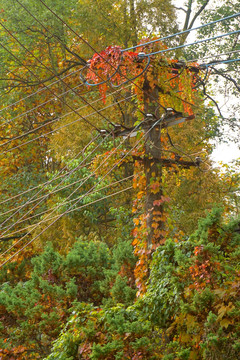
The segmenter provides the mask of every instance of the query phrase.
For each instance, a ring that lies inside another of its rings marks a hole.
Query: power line
[[[88,177],[84,177],[75,181],[60,188],[55,190],[51,191],[51,195],[52,195],[58,192],[73,186],[74,185],[75,185],[81,181],[85,180]],[[17,210],[23,206],[21,205],[19,205],[19,206],[2,213],[0,213],[0,216],[2,216]],[[35,202],[40,200],[44,198],[45,200],[47,195],[46,194],[39,197],[30,201],[28,201],[28,205]],[[87,164],[85,164],[77,169],[78,170],[79,170],[91,164],[91,162]],[[26,218],[28,219],[24,219],[23,222],[29,219],[31,218]],[[39,214],[35,215],[33,217],[41,215]],[[2,230],[3,230],[8,227],[4,227],[6,228],[2,228]],[[63,175],[65,176],[69,175],[67,174]],[[22,222],[23,221],[19,221],[18,223]],[[70,200],[70,202],[72,201],[74,200]],[[121,179],[120,181],[117,182],[121,182]],[[1,235],[0,237],[1,239]],[[45,214],[45,211],[44,212]]]
[[[32,112],[42,106],[47,104],[52,101],[56,101],[56,97],[55,97],[53,98],[52,98],[24,112],[19,115],[16,116],[0,124],[1,126],[7,124],[8,124],[13,121],[22,117],[23,116],[28,114]],[[70,90],[68,90],[59,94],[59,97],[63,96],[72,91]],[[72,89],[76,89],[83,86],[85,84],[81,84],[76,86]]]
[[[28,135],[34,133],[38,130],[48,125],[52,124],[69,115],[73,113],[73,111],[72,111],[65,114],[47,122],[46,122],[38,127],[37,127],[26,132],[9,140],[4,143],[0,144],[0,147],[4,146],[13,141],[19,139]],[[123,100],[113,104],[107,106],[97,111],[102,111],[112,106],[115,106],[122,102],[135,96],[136,95],[131,95]],[[41,137],[47,135],[60,129],[62,127],[55,129],[47,133],[42,134],[41,136],[31,140],[32,142]],[[96,111],[92,112],[84,117],[87,118],[97,113]],[[89,105],[85,105],[75,110],[77,110],[78,111],[82,109],[87,107]],[[101,101],[101,99],[97,99],[90,103],[96,103],[100,101]],[[118,91],[116,91],[112,93],[107,95],[107,97],[111,96],[117,92]],[[25,142],[17,147],[23,146],[29,142]],[[4,153],[8,152],[15,148],[10,148],[12,149],[5,150]],[[0,155],[3,154],[1,152]],[[79,118],[78,121],[80,120]]]
[[[81,206],[74,209],[72,209],[68,211],[66,211],[66,214],[76,211],[88,206],[96,203],[100,201],[104,200],[108,198],[119,194],[129,190],[133,188],[131,185],[130,187],[123,189],[112,194],[107,195],[99,199],[97,199],[89,203],[82,205]],[[4,253],[0,254],[0,257],[4,256],[7,252],[8,252],[23,239],[21,238],[20,240],[5,251]],[[11,259],[9,259],[2,264],[0,264],[0,268],[6,263]],[[58,216],[58,215],[49,219],[48,220],[52,220],[57,218]],[[38,225],[45,221],[42,221],[37,224]],[[13,233],[8,235],[16,234],[17,232]],[[16,254],[15,252],[14,257]],[[0,239],[1,241],[1,237]]]
[[[199,66],[203,67],[207,67],[215,65],[219,65],[224,64],[236,62],[240,61],[240,58],[236,59],[233,59],[223,60],[207,63],[209,64],[202,64]]]
[[[43,138],[50,134],[51,134],[57,131],[73,124],[81,120],[81,118],[79,118],[67,124],[66,124],[59,127],[46,133],[42,134],[35,138],[18,145],[15,146],[9,149],[5,150],[1,153],[0,154],[1,155],[16,149],[26,145],[41,138]],[[125,101],[125,99],[123,99],[114,104],[109,105],[99,110],[99,111],[103,111],[113,106],[119,105],[118,104]],[[92,112],[84,117],[85,118],[87,118],[95,114],[96,114],[96,112]],[[66,115],[62,115],[64,116],[57,118],[59,119],[52,120],[52,122],[58,121],[61,118],[65,116],[70,115],[68,114]],[[132,98],[136,96],[134,93],[133,95],[129,96],[128,99]],[[20,137],[25,136],[27,135],[25,133],[25,135],[21,135]],[[100,129],[99,132],[100,133],[101,133]],[[33,132],[33,131],[34,130],[30,131]],[[17,138],[13,139],[14,140]]]
[[[33,190],[34,189],[38,188],[45,184],[49,185],[50,184],[57,179],[67,176],[69,174],[64,174],[54,179],[39,185],[30,190],[28,190],[24,192],[9,199],[5,200],[6,201],[4,202],[9,201],[17,197],[17,196],[21,196],[23,194]],[[62,190],[72,186],[78,183],[83,180],[85,179],[83,178],[81,179],[79,179],[69,184],[62,187],[51,192],[51,195]],[[18,206],[5,212],[0,213],[0,216],[2,216],[17,210],[21,208],[23,206],[21,205]],[[42,199],[43,197],[44,199],[46,195],[43,195],[39,197],[30,201],[28,201],[28,204],[30,204]],[[91,162],[87,163],[89,164],[84,164],[77,169],[79,170],[91,164]],[[2,228],[3,231],[6,228]]]
[[[220,38],[222,38],[226,36],[229,36],[235,34],[240,33],[240,30],[236,30],[231,32],[219,35],[213,37],[200,40],[196,41],[192,43],[189,43],[185,44],[170,48],[146,54],[144,55],[146,56],[150,56],[167,52],[182,48],[189,47],[187,46],[195,45]]]
[[[37,188],[46,184],[48,185],[52,182],[56,180],[58,177],[54,177],[53,179],[43,184],[41,184],[33,188],[23,192],[17,195],[16,195],[9,199],[3,200],[5,201],[0,202],[0,204],[2,204],[9,201],[22,195]],[[67,124],[54,130],[55,131],[56,131],[64,127],[68,126],[73,123],[77,121],[79,120],[77,120],[69,124]],[[102,109],[102,110],[106,109],[112,106],[114,106],[117,104],[112,104]],[[30,140],[33,141],[37,139],[35,139]],[[38,138],[42,137],[42,135],[39,137]],[[112,94],[107,95],[109,96]],[[115,93],[119,91],[114,92]],[[30,142],[29,140],[28,144]],[[91,115],[90,113],[89,116]],[[52,130],[51,133],[53,132]],[[25,144],[20,144],[23,145]],[[135,96],[134,94],[133,96]],[[20,147],[19,145],[18,147]]]
[[[75,31],[51,9],[45,4],[43,0],[39,0],[54,16],[58,19],[69,29],[80,39],[97,54],[102,59],[108,64],[115,70],[117,70],[117,68],[107,60],[98,52],[94,49],[92,45],[90,44],[81,36]],[[159,107],[161,107],[166,113],[166,108],[162,105],[159,103],[159,99],[152,94],[150,94],[148,93],[137,84],[136,84],[124,74],[121,74],[126,80],[130,82],[136,87],[142,91],[149,97],[155,101],[156,101]],[[176,95],[172,94],[172,95],[181,100],[181,101],[191,105],[194,105],[190,103],[183,99],[182,99]],[[141,111],[142,114],[146,116],[146,114],[145,114]],[[148,56],[148,54],[145,54],[145,56]],[[15,1],[18,1],[19,4],[19,1],[17,0]]]
[[[51,179],[43,183],[40,183],[40,184],[29,189],[15,195],[4,200],[0,202],[0,205],[8,202],[12,200],[14,200],[19,197],[36,189],[45,185],[48,185],[62,177],[66,176],[66,174],[62,175],[55,177],[57,178]],[[82,166],[84,167],[90,165],[90,163],[87,164]],[[0,215],[7,214],[5,213],[1,213]],[[15,209],[16,211],[16,208]]]
[[[234,18],[239,16],[240,15],[240,11],[239,13],[228,16],[224,18],[219,19],[205,24],[199,26],[194,28],[189,29],[173,34],[160,38],[138,45],[131,47],[123,49],[122,52],[128,51],[129,50],[134,49],[148,45],[154,43],[168,39],[172,38],[173,37],[187,33],[189,33],[192,31],[200,29],[205,27],[208,26]]]
[[[215,54],[201,58],[189,59],[185,60],[188,62],[194,62],[198,61],[202,60],[201,61],[209,58],[222,56],[229,55],[236,53],[239,53],[240,52],[240,48],[239,50],[235,50],[224,53]]]
[[[94,49],[94,47],[90,44],[71,27],[62,19],[51,9],[41,0],[39,0],[43,5],[46,8],[70,30],[81,40],[95,53],[96,53],[108,64],[115,70],[117,70],[117,68],[107,60],[98,52]],[[131,82],[134,86],[138,88],[145,93],[146,93],[146,91],[142,89],[136,84],[124,74],[120,74],[128,81]],[[160,104],[159,103],[158,98],[154,97],[151,93],[150,95],[148,94],[149,97],[158,102],[159,107],[160,107],[165,110],[166,110],[165,107]],[[33,18],[41,24],[38,19],[27,10],[30,15],[34,17]],[[138,111],[142,113],[142,115],[146,116],[146,115],[142,110],[138,109]],[[16,0],[20,5],[26,9],[19,1],[20,0]],[[45,28],[48,32],[49,30]]]
[[[98,132],[100,130],[93,124],[89,121],[84,118],[81,114],[74,110],[69,104],[65,102],[56,94],[45,84],[43,85],[57,98],[65,105],[67,106],[85,121],[91,126],[95,128]],[[54,72],[45,65],[33,54],[13,35],[12,34],[0,21],[0,24],[11,37],[12,37],[29,53],[48,70],[52,72],[54,75]],[[5,45],[0,44],[2,48],[3,48],[10,54],[25,68],[41,83],[42,82],[40,78],[35,74],[25,65],[10,51],[4,46]],[[74,91],[67,83],[63,82],[63,80],[59,80],[61,81],[78,96],[87,104],[89,104],[86,100]],[[100,114],[103,118],[109,122],[110,121],[106,118],[101,114]],[[99,112],[93,106],[89,105],[91,107],[96,111]],[[60,77],[56,75],[59,79],[60,79]]]
[[[24,8],[27,13],[33,18],[49,33],[53,36],[64,46],[66,45],[62,42],[60,38],[55,35],[55,34],[50,32],[48,28],[35,16],[27,9],[27,7],[22,4],[19,0],[15,0],[20,6]],[[59,18],[57,14],[54,13],[41,1],[42,4],[49,10],[54,14],[55,17],[58,17],[61,22],[63,22],[63,20]],[[72,31],[79,37],[79,35],[65,23],[71,30]],[[142,113],[145,117],[145,115],[139,108],[138,111]],[[112,125],[114,126],[108,119],[104,119],[106,120]],[[86,41],[85,42],[89,45]],[[36,59],[38,60],[37,57]]]
[[[113,186],[114,185],[119,184],[124,181],[128,180],[134,177],[134,175],[130,175],[130,176],[124,178],[120,180],[113,182],[112,183],[97,189],[93,190],[89,195],[91,195],[95,194],[99,191],[101,191]],[[45,214],[50,211],[54,210],[55,208],[56,207],[52,207],[52,208],[37,214],[29,217],[23,220],[19,221],[19,224],[23,222],[27,221]],[[42,220],[36,224],[33,224],[9,234],[6,235],[11,236],[15,234],[29,229],[29,227],[41,224],[41,223],[45,222],[44,218],[43,220]],[[70,200],[66,202],[65,202],[64,206],[65,205],[77,200],[80,196],[75,199]],[[56,216],[54,217],[46,220],[47,221],[52,220],[56,218]],[[80,209],[78,208],[75,209],[70,211],[70,212]],[[106,197],[103,197],[100,199],[104,199]],[[0,237],[0,241],[2,238],[4,237]],[[3,254],[1,255],[0,253],[0,256],[4,255]],[[80,180],[84,180],[84,177],[83,179]],[[89,205],[89,204],[90,203],[86,204]]]
[[[71,210],[74,206],[91,192],[106,176],[110,174],[127,155],[140,143],[141,139],[137,141],[137,142],[111,169],[102,177],[96,185],[95,185],[85,194],[72,205],[69,210]],[[63,216],[65,215],[66,211],[59,215],[57,219],[52,222],[44,229],[20,249],[16,252],[8,259],[3,263],[0,266],[1,267],[5,265],[8,262],[14,257],[22,251],[28,246],[44,232]],[[117,148],[115,148],[113,152],[106,157],[104,161],[100,164],[94,172],[95,174],[98,169],[102,167],[104,163],[108,160],[110,156],[114,154],[116,151],[124,142],[131,134],[130,132],[123,141],[119,144]],[[146,133],[146,134],[152,130],[161,120],[162,119],[159,119],[152,125]],[[73,192],[68,196],[66,200],[76,192],[80,186]],[[24,235],[20,240],[22,241],[27,235]],[[65,204],[63,204],[58,205],[61,206]],[[92,174],[90,174],[89,179],[91,175]]]
[[[78,164],[78,166],[72,170],[67,174],[68,177],[82,165],[88,156],[90,156],[101,144],[101,143],[108,137],[104,138],[100,144],[92,150],[90,154],[82,160],[80,164]],[[40,199],[42,200],[39,202],[31,209],[19,219],[12,225],[11,224],[8,228],[2,235],[4,234],[15,225],[25,216],[44,201],[44,199]],[[44,190],[43,188],[41,189],[40,189],[38,193],[34,194],[35,195],[31,197],[33,198],[28,199],[28,201],[22,205],[21,209],[27,205],[28,205],[29,201],[30,201]],[[17,213],[20,211],[18,210],[8,218],[2,222],[1,226],[9,220]],[[56,188],[62,184],[64,180],[63,178],[62,181],[54,187]],[[98,135],[98,136],[88,144],[88,146],[100,136]],[[60,173],[64,171],[65,167],[66,169],[68,165],[66,165],[60,172]],[[79,152],[75,158],[77,158],[82,151],[80,152]],[[51,192],[47,194],[46,195],[46,199],[51,193]],[[52,192],[54,190],[53,188]]]
[[[9,108],[13,106],[15,106],[21,102],[24,101],[29,98],[40,93],[41,92],[47,90],[44,88],[42,88],[34,92],[23,98],[22,98],[15,102],[10,104],[7,106],[1,109],[0,108],[0,113]],[[61,78],[64,79],[78,72],[80,72],[81,69],[77,69],[79,70],[74,71],[69,74],[68,74]],[[54,85],[59,82],[60,82],[60,80],[56,80],[48,85],[50,87]],[[3,125],[3,123],[0,124],[1,125]]]

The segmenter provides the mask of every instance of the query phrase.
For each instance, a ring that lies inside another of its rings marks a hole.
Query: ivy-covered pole
[[[163,195],[162,182],[162,164],[160,160],[161,158],[161,128],[158,122],[155,127],[153,125],[160,117],[160,109],[158,103],[159,94],[156,86],[151,87],[146,75],[143,86],[144,90],[144,111],[147,115],[145,129],[145,150],[144,165],[146,181],[146,193],[145,208],[147,232],[147,243],[148,249],[151,249],[153,245],[159,243],[163,235],[164,224],[163,217],[163,203],[162,199]]]

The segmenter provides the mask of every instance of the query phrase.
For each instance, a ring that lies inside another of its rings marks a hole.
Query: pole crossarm
[[[113,130],[111,131],[104,129],[100,131],[101,136],[104,137],[110,134],[115,138],[121,136],[124,138],[130,134],[130,137],[135,137],[138,131],[148,130],[156,122],[155,128],[163,129],[172,126],[194,119],[195,117],[194,115],[184,116],[182,112],[178,112],[171,108],[167,108],[165,112],[158,121],[153,114],[147,114],[146,118],[139,124],[133,127],[122,130],[122,126],[120,124],[116,124]]]
[[[199,166],[200,164],[198,160],[196,158],[196,161],[189,161],[178,159],[174,159],[160,158],[152,157],[150,159],[156,162],[161,164],[166,167],[172,167],[173,165],[177,165],[188,169],[193,166]],[[134,155],[131,157],[135,160],[142,161],[142,162],[146,161],[150,161],[149,160],[149,157],[136,156]]]

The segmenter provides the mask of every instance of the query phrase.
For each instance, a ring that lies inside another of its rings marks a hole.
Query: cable
[[[49,196],[50,196],[54,189],[50,192],[51,193],[46,194],[44,198],[42,199],[29,210],[28,210],[26,214],[25,214],[13,224],[8,227],[1,235],[3,235],[10,229],[14,226],[34,209],[39,205]],[[80,164],[68,173],[67,176],[68,177],[82,165],[86,159],[87,158],[102,144],[102,142],[106,140],[109,135],[105,137],[100,144],[92,150],[90,154],[82,160]],[[21,209],[27,205],[28,205],[30,200],[31,200],[40,193],[43,189],[42,189],[24,204],[22,205]],[[20,211],[18,209],[17,211],[5,220],[2,222],[1,226],[4,224],[9,220],[17,213]],[[63,183],[64,179],[62,179],[62,181],[54,187],[56,188],[58,187]],[[82,151],[76,155],[75,159],[76,158]],[[93,142],[94,141],[91,141],[88,146]],[[66,164],[65,169],[67,166]],[[79,188],[78,186],[77,190]],[[96,137],[95,140],[97,139]]]
[[[114,182],[103,187],[98,189],[96,189],[89,194],[90,195],[92,195],[98,192],[99,191],[106,189],[122,182],[130,179],[133,178],[134,175],[130,175],[130,176]],[[47,210],[37,214],[29,217],[23,220],[19,221],[19,224],[26,221],[30,220],[41,215],[43,215],[50,211],[55,209],[55,207],[54,207]],[[26,227],[22,229],[20,229],[12,233],[8,234],[8,236],[11,236],[15,234],[29,229],[29,227],[41,224],[43,222],[45,222],[44,219],[42,220],[36,224],[33,224]],[[80,196],[75,199],[70,200],[65,203],[64,205],[68,204],[78,199]],[[51,218],[46,220],[46,221],[53,220],[55,217]],[[0,237],[0,241],[2,238],[3,237]],[[84,180],[84,177],[83,179],[80,180]],[[2,256],[1,253],[0,256]],[[134,174],[137,175],[139,174]]]
[[[73,111],[70,112],[65,114],[57,118],[43,124],[36,128],[30,130],[24,133],[9,140],[2,144],[0,144],[0,148],[1,147],[13,141],[19,139],[37,131],[38,130],[46,126],[56,122],[65,117],[73,113]],[[58,130],[62,128],[63,127],[59,127],[59,128],[53,130],[47,133],[45,133],[41,135],[36,138],[31,140],[31,142]],[[30,142],[26,142],[19,145],[13,148],[5,150],[4,152],[0,154],[1,155],[4,153],[8,152],[16,148],[23,146]],[[112,106],[114,106],[126,100],[124,99],[101,109],[98,111],[102,111]],[[97,113],[95,111],[85,116],[85,118],[87,118]],[[77,109],[77,111],[87,107],[89,105],[85,105]],[[137,95],[132,95],[128,97],[125,99],[129,99]],[[91,104],[99,101],[102,99],[96,99],[98,100],[94,100]],[[118,91],[116,91],[106,96],[108,97],[115,93]],[[75,122],[75,121],[74,121],[64,126],[66,126],[70,125]],[[78,121],[82,119],[78,119],[77,122]]]
[[[84,177],[82,178],[77,180],[71,183],[53,191],[51,191],[51,195],[52,195],[58,192],[63,190],[64,189],[68,188],[80,182],[81,181],[86,179],[86,177]],[[21,205],[19,205],[19,206],[2,213],[0,213],[0,216],[2,216],[12,212],[21,208]],[[28,205],[44,198],[44,200],[46,195],[42,195],[42,196],[37,198],[30,201],[28,201]],[[91,164],[91,162],[89,163],[84,165],[78,168],[78,170],[83,168]],[[38,216],[41,214],[36,214],[38,215],[34,215],[33,217]],[[26,218],[28,219],[24,219],[23,222],[29,219],[31,218]],[[4,227],[0,230],[3,230],[8,227]],[[69,175],[67,174],[63,175],[65,176]],[[23,221],[19,221],[19,223],[21,222]],[[120,179],[119,183],[121,181]],[[70,201],[72,201],[71,199]],[[1,235],[0,237],[1,239]]]
[[[80,39],[89,47],[96,53],[97,53],[99,57],[100,57],[107,63],[115,70],[116,70],[116,67],[114,66],[108,61],[100,54],[81,36],[75,31],[63,20],[52,10],[41,0],[39,0],[43,5],[44,6],[58,19],[68,28]],[[166,112],[166,108],[160,104],[159,103],[158,98],[157,98],[151,94],[147,94],[150,98],[156,101],[157,101],[158,105]],[[41,24],[38,19],[27,10],[19,1],[20,0],[16,0],[21,6],[25,8],[26,11],[37,21]],[[142,91],[142,90],[146,93],[147,92],[142,89],[136,84],[130,79],[129,79],[124,75],[125,78],[132,83],[138,88]],[[187,103],[186,101],[180,98],[182,101]],[[140,110],[138,111],[141,111],[145,117],[145,114]],[[47,31],[49,30],[45,28]]]
[[[4,154],[11,151],[21,147],[32,142],[44,137],[47,135],[51,134],[61,129],[71,125],[81,120],[79,117],[78,119],[66,124],[59,127],[49,132],[42,134],[39,136],[35,138],[21,144],[11,148],[3,151],[0,155]],[[104,108],[100,109],[100,111],[106,110],[106,109],[119,104],[120,103],[125,101],[125,99],[123,99],[114,104],[109,105]],[[88,117],[93,115],[97,112],[93,112],[85,116],[84,118],[88,118]],[[129,95],[128,99],[132,98],[136,96],[136,94],[134,94],[130,96]],[[52,122],[60,120],[58,119],[60,118],[53,120]],[[63,117],[66,116],[65,114]],[[100,130],[99,132],[101,132]]]
[[[19,103],[26,100],[27,99],[35,95],[41,93],[39,92],[45,91],[45,88],[42,88],[38,90],[37,91],[32,93],[25,97],[13,103],[12,103],[5,107],[1,109],[0,108],[0,113],[5,110],[13,106],[15,106]],[[81,69],[74,71],[69,74],[68,74],[61,78],[64,79],[78,72],[80,72]],[[57,80],[48,85],[50,87],[59,82],[61,81],[59,80]],[[0,125],[3,125],[2,122]]]
[[[44,25],[44,24],[37,19],[36,16],[33,15],[19,0],[15,0],[20,6],[24,8],[27,13],[33,18],[49,33],[53,36],[60,42],[64,45],[63,46],[65,45],[56,35],[51,33]],[[42,4],[46,7],[53,13],[44,3],[40,0]],[[55,16],[58,17],[61,22],[64,22],[57,16],[58,15],[54,13]],[[114,126],[107,118],[105,118],[110,124]],[[138,111],[143,113],[144,117],[145,115],[139,108],[138,110]],[[77,33],[75,34],[78,36],[80,36]],[[65,25],[69,27],[67,24]],[[73,31],[72,28],[71,31]],[[43,64],[42,64],[43,66],[45,65]],[[36,59],[39,61],[37,58]]]
[[[82,69],[80,73],[80,77],[84,84],[88,86],[93,87],[101,85],[106,83],[109,82],[111,86],[115,88],[120,87],[125,84],[131,81],[132,82],[143,74],[145,73],[145,72],[148,68],[150,64],[150,57],[148,57],[148,60],[146,65],[142,71],[137,75],[130,79],[128,79],[121,84],[114,85],[112,81],[110,80],[117,74],[115,73],[119,73],[120,75],[125,77],[125,75],[123,75],[120,69],[122,58],[121,56],[120,62],[113,74],[110,76],[108,76],[107,80],[103,80],[102,82],[96,83],[90,83],[83,77],[82,72],[85,68]],[[86,68],[90,67],[87,64]],[[92,68],[91,71],[93,71]]]
[[[150,56],[154,55],[171,51],[178,49],[187,47],[193,45],[195,45],[212,40],[213,40],[227,36],[229,36],[235,34],[240,33],[240,30],[236,30],[231,32],[219,35],[209,38],[196,41],[197,42],[189,43],[185,44],[170,48],[154,52],[146,54],[144,55],[146,56]]]
[[[98,199],[86,204],[82,205],[81,206],[74,209],[72,209],[66,212],[66,214],[70,213],[74,211],[76,211],[88,206],[96,203],[112,196],[117,195],[125,191],[129,190],[133,188],[131,185],[130,187],[126,188],[112,194],[106,195],[105,197]],[[11,250],[19,241],[5,251],[4,253],[0,254],[0,257],[4,256],[7,252]],[[11,259],[8,259],[7,261],[2,264],[0,264],[0,268],[6,263]],[[49,220],[57,219],[58,215],[54,217],[52,217],[51,219],[47,219]],[[41,221],[41,223],[46,221],[48,220]],[[11,233],[13,234],[17,233],[16,231],[15,233]],[[38,226],[40,223],[37,224]],[[15,253],[14,257],[16,255]],[[22,237],[20,240],[21,241]],[[9,235],[11,235],[10,233]],[[1,241],[1,237],[0,239]]]
[[[98,170],[101,166],[102,164],[95,170],[95,171],[86,178],[85,179],[86,181],[83,181],[63,202],[55,207],[53,211],[49,214],[47,218],[56,210],[61,206],[65,205],[67,199],[69,199],[81,186],[82,185],[88,180],[91,176],[92,175],[96,173],[96,170]],[[87,193],[74,203],[77,203],[91,192],[100,182],[100,180],[96,185],[91,188]],[[25,234],[18,242],[14,244],[11,248],[18,244],[21,241],[29,234]],[[103,165],[106,161],[111,155],[111,153],[103,163]],[[31,231],[33,230],[37,227],[37,224],[34,228],[34,229],[31,229]],[[115,165],[111,170],[116,167]],[[104,178],[106,177],[108,173],[107,173]],[[125,140],[122,141],[122,142],[123,143]],[[116,150],[117,149],[113,150],[116,151]],[[119,147],[121,144],[118,146]]]
[[[44,232],[50,227],[57,221],[62,218],[65,214],[65,212],[61,213],[58,218],[52,222],[44,229],[20,249],[11,256],[4,262],[0,265],[0,267],[2,267],[14,257],[22,251],[28,246]],[[97,184],[92,187],[84,196],[76,201],[70,208],[70,210],[82,199],[88,195],[100,182],[101,181],[114,170],[119,163],[139,144],[142,139],[139,139],[135,145],[124,155],[122,159],[117,162],[100,180]],[[105,163],[108,159],[122,144],[126,139],[130,137],[130,134],[135,130],[132,130],[128,135],[118,146],[113,152],[113,153],[108,155],[105,159],[103,163],[99,165],[95,172]],[[158,119],[146,133],[146,134],[152,130],[161,120],[162,119]],[[22,241],[26,236],[25,234],[20,240]],[[64,204],[62,204],[58,206],[62,206]],[[72,193],[73,194],[78,188]],[[71,195],[69,195],[68,199]]]
[[[49,91],[65,105],[67,106],[85,121],[91,126],[93,127],[98,131],[100,130],[93,124],[89,121],[85,119],[82,115],[74,110],[69,104],[65,102],[57,95],[46,85],[44,83],[44,86],[48,88]],[[20,42],[18,40],[14,35],[12,35],[10,31],[0,22],[0,24],[10,36],[14,38],[20,45],[22,47],[29,53],[40,63],[48,70],[52,72],[54,75],[54,72],[45,65],[33,54]],[[41,79],[29,69],[26,65],[22,64],[20,60],[10,51],[4,46],[5,45],[0,44],[2,48],[3,48],[9,53],[25,68],[41,83]],[[82,101],[83,101],[87,104],[89,104],[88,102],[75,91],[66,83],[61,80],[60,81],[66,86],[73,91],[76,95],[80,97]],[[110,121],[101,114],[99,115],[109,122]],[[93,109],[98,112],[98,110],[93,107],[94,106],[88,105]],[[60,79],[60,77],[56,75],[59,79]]]
[[[53,15],[57,18],[67,27],[80,39],[96,53],[97,53],[99,57],[100,57],[107,63],[115,70],[116,70],[116,67],[114,66],[108,61],[98,52],[81,36],[78,34],[65,22],[52,10],[41,0],[39,0]],[[132,83],[138,88],[145,93],[152,99],[156,101],[160,108],[161,107],[166,113],[166,108],[162,105],[159,103],[158,98],[157,98],[151,94],[147,94],[147,92],[146,91],[142,89],[130,79],[128,79],[124,74],[124,78],[125,78]],[[180,98],[181,101],[188,103],[188,102]],[[148,54],[144,55],[147,56],[148,56]],[[16,1],[20,2],[17,0],[16,0]],[[146,115],[145,113],[144,115]]]
[[[116,85],[115,85],[110,81],[111,86],[115,88],[121,87],[123,85],[129,82],[130,81],[132,82],[133,81],[139,77],[143,74],[145,73],[145,72],[148,68],[150,64],[150,56],[148,56],[148,60],[146,65],[144,69],[138,74],[134,77],[123,82],[123,83]],[[119,72],[121,75],[123,74],[119,71]]]
[[[11,123],[14,120],[21,118],[21,117],[30,113],[42,106],[47,104],[48,103],[52,101],[56,101],[56,98],[54,97],[42,103],[41,103],[35,107],[32,108],[22,113],[21,114],[14,117],[0,124],[1,126],[7,124]],[[59,93],[59,98],[60,97],[67,94],[68,93],[72,91],[70,90],[68,90],[64,92],[60,94]],[[85,84],[81,84],[76,86],[72,89],[76,89],[83,86]]]
[[[192,62],[200,61],[201,60],[201,61],[209,58],[221,56],[229,55],[240,52],[240,48],[239,50],[235,50],[224,53],[216,54],[201,58],[201,59],[197,58],[193,59],[186,60],[186,61],[191,63]]]
[[[239,13],[228,16],[224,18],[218,19],[218,20],[207,23],[194,28],[189,29],[173,34],[157,39],[138,45],[131,47],[123,49],[122,52],[128,51],[129,50],[134,49],[148,45],[154,43],[164,40],[180,35],[187,33],[189,33],[192,31],[200,29],[217,23],[220,22],[233,18],[237,17],[240,15],[240,11]],[[41,0],[39,1],[43,2]]]
[[[58,179],[63,177],[67,175],[65,174],[63,175],[61,175],[52,180],[49,180],[45,182],[31,188],[15,195],[0,202],[0,205],[15,199],[21,196],[38,188],[42,186],[51,184],[53,181],[58,180]],[[82,166],[84,167],[89,165],[92,163],[88,163],[88,164]],[[7,214],[5,213],[1,213],[0,215]]]
[[[32,209],[28,210],[26,214],[25,214],[12,225],[10,225],[6,231],[5,230],[3,234],[0,235],[6,234],[5,233],[15,225],[25,216],[44,201],[46,199],[44,198],[45,199],[41,199],[41,201],[36,204],[35,205]],[[80,164],[78,164],[78,166],[72,170],[67,174],[68,177],[82,165],[88,156],[92,154],[101,144],[107,137],[102,140],[102,141],[98,146],[94,148],[90,154],[82,160]],[[35,197],[42,191],[43,191],[43,187],[42,189],[40,189],[38,193],[34,194],[34,196],[27,201],[27,202],[22,205],[21,209],[27,205],[28,205],[29,201],[30,201]],[[1,228],[2,226],[2,225],[12,218],[15,214],[19,212],[19,210],[18,210],[8,218],[1,223]],[[99,135],[93,139],[88,145],[88,146],[99,137]],[[62,181],[54,187],[56,188],[62,184],[64,180],[63,178]],[[61,173],[69,165],[67,165],[59,172]],[[81,150],[73,160],[78,157],[82,150]],[[51,191],[50,193],[46,194],[46,198],[50,195],[51,195]],[[52,192],[54,190],[53,188]]]
[[[70,184],[64,186],[51,192],[51,195],[62,190],[72,186],[76,184],[85,179],[86,178],[81,178],[83,179],[79,179]],[[5,212],[0,213],[0,216],[2,216],[17,210],[23,206],[21,205],[18,206]],[[45,195],[41,195],[43,196],[37,198],[27,202],[30,204],[42,199],[43,198],[45,198]],[[87,165],[91,165],[91,162],[87,163],[89,164],[85,164],[78,168],[78,170],[79,170],[87,166]],[[54,181],[57,179],[67,176],[69,174],[64,174],[64,175],[57,177]],[[49,184],[52,182],[50,181],[45,183],[43,184]],[[34,188],[38,188],[43,185],[39,184],[41,185],[39,185]],[[10,201],[12,198],[8,199],[4,201]],[[2,228],[3,231],[6,228]],[[29,190],[25,192],[25,193],[30,191]],[[30,192],[32,190],[31,188]],[[19,196],[22,194],[18,195]]]
[[[240,58],[236,59],[232,59],[226,60],[222,60],[211,63],[205,64],[201,64],[200,67],[206,67],[206,68],[210,66],[217,65],[219,65],[229,63],[236,62],[240,61]]]
[[[43,184],[41,184],[33,188],[23,192],[17,195],[16,195],[9,199],[3,200],[5,201],[0,202],[0,204],[7,202],[17,197],[21,196],[21,195],[33,190],[37,188],[46,184],[47,185],[49,185],[51,182],[55,181],[55,180],[60,177],[55,178],[57,177],[54,178],[51,180]],[[105,109],[115,105],[116,104],[112,104],[104,108]],[[68,124],[66,125],[64,126],[66,126],[70,125]],[[2,213],[5,214],[7,213]],[[133,96],[135,96],[134,94]],[[56,130],[58,130],[57,128]],[[2,215],[1,213],[0,215]],[[16,208],[15,209],[16,211]]]
[[[115,70],[117,68],[108,61],[100,54],[94,49],[92,45],[91,45],[81,36],[75,31],[51,9],[41,0],[39,0],[43,5],[46,8],[70,30],[81,40],[89,47],[93,50],[94,53],[96,53],[107,63]],[[160,107],[166,111],[165,107],[160,104],[159,105],[158,98],[157,98],[151,94],[150,95],[148,94],[150,98],[151,98],[157,102],[159,106]],[[146,93],[144,90],[139,87],[139,86],[129,79],[124,74],[124,78],[130,82],[135,86]],[[138,111],[142,113],[143,116],[147,116],[146,115],[142,110],[138,109]],[[29,11],[27,12],[40,23]],[[26,9],[19,1],[20,0],[15,0],[22,6]]]

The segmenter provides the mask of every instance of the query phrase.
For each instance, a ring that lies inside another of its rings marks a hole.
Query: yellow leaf
[[[227,328],[231,323],[232,325],[232,321],[228,319],[224,318],[226,319],[221,320],[220,323],[221,326],[226,328],[227,330]]]

